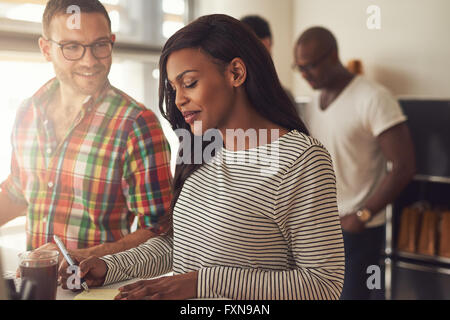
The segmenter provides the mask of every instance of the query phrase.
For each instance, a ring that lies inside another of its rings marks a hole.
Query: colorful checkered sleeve
[[[154,232],[158,232],[158,222],[160,217],[169,211],[171,199],[171,187],[172,179],[170,169],[170,149],[159,122],[154,113],[148,110],[144,110],[134,123],[130,134],[127,141],[126,153],[124,157],[124,164],[122,188],[126,197],[129,210],[136,214],[139,219],[138,224],[139,228],[153,229]]]

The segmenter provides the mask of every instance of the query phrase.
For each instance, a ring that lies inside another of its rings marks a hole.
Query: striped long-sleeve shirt
[[[338,299],[342,290],[344,275],[344,253],[342,236],[336,200],[335,176],[329,154],[319,142],[296,131],[292,131],[272,144],[244,151],[233,152],[224,149],[209,163],[203,166],[186,180],[174,211],[174,238],[166,236],[152,239],[137,248],[103,258],[108,267],[105,284],[132,278],[151,278],[173,270],[175,275],[199,270],[197,293],[199,298],[264,299]]]

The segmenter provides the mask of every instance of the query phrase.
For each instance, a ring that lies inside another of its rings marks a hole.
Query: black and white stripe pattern
[[[233,152],[223,149],[212,162],[203,166],[187,180],[174,210],[174,228],[173,251],[171,239],[164,237],[155,238],[135,249],[103,258],[107,262],[108,268],[106,283],[128,279],[132,277],[149,278],[169,272],[172,266],[175,275],[199,270],[198,298],[264,299],[338,299],[342,290],[344,275],[344,253],[342,236],[336,201],[335,178],[329,154],[318,141],[293,130],[271,145],[271,152],[277,149],[278,153],[263,152],[261,147],[243,151]],[[265,163],[278,163],[267,170]]]
[[[135,248],[112,255],[100,258],[106,262],[108,269],[104,284],[105,285],[135,278],[153,278],[168,273],[172,271],[172,254],[173,242],[171,237],[161,236],[149,240],[145,243]]]

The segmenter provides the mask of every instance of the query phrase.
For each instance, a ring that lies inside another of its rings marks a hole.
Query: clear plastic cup
[[[19,255],[19,265],[22,282],[26,280],[32,283],[34,288],[33,292],[32,299],[37,300],[56,300],[58,273],[58,262],[59,252],[51,250],[40,250],[36,251],[25,252]]]

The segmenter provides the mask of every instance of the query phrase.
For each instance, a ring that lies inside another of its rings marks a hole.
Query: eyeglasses
[[[333,47],[326,51],[324,55],[320,57],[315,61],[311,63],[304,65],[299,65],[294,63],[292,67],[294,69],[298,69],[299,72],[308,73],[322,63],[332,52],[334,48]]]
[[[67,60],[72,61],[76,61],[81,60],[84,56],[86,52],[87,48],[91,48],[91,51],[94,57],[98,59],[103,59],[108,58],[111,56],[114,43],[113,41],[107,40],[98,41],[88,45],[84,45],[76,42],[71,42],[63,44],[57,42],[51,39],[46,39],[49,41],[57,45],[61,50],[63,55]]]

